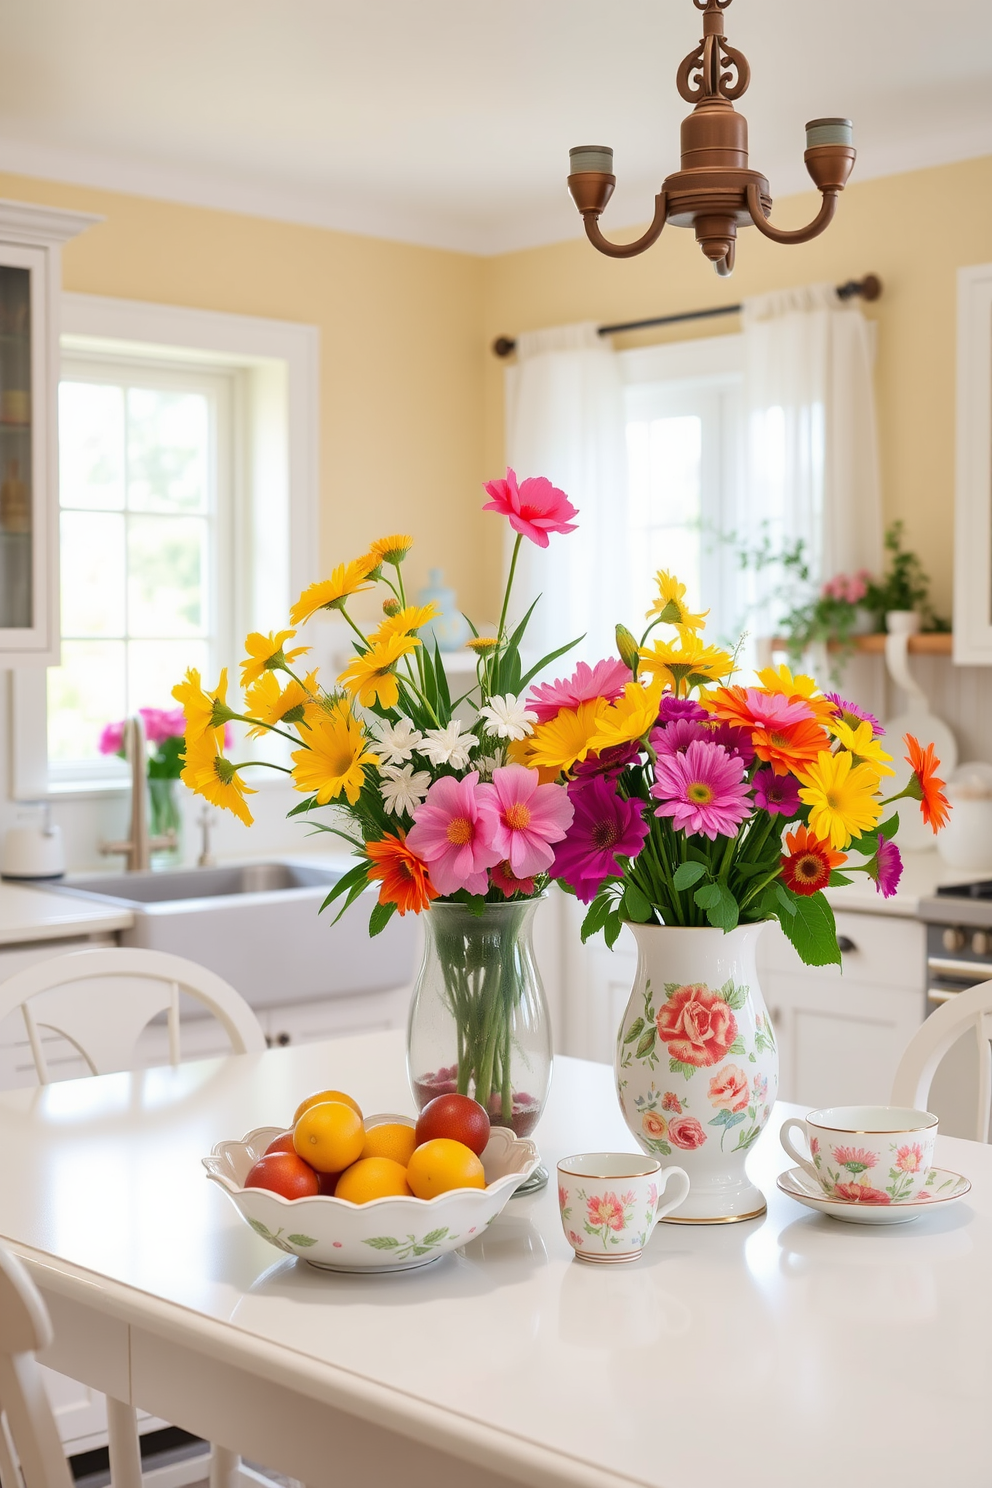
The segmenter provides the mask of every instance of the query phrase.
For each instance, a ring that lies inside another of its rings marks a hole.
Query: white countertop
[[[2,881],[0,885],[0,946],[83,936],[129,928],[133,923],[132,912],[110,905],[103,907],[97,902],[55,892],[49,887]]]
[[[972,1178],[974,1188],[963,1203],[897,1228],[861,1228],[814,1215],[776,1190],[775,1175],[790,1166],[772,1128],[757,1143],[748,1167],[768,1198],[768,1214],[753,1223],[710,1227],[658,1226],[640,1262],[604,1272],[575,1261],[560,1227],[554,1178],[543,1193],[513,1200],[486,1235],[421,1271],[371,1277],[322,1273],[265,1245],[203,1173],[198,1160],[216,1140],[287,1118],[301,1094],[321,1084],[347,1087],[367,1109],[411,1109],[401,1032],[0,1093],[0,1140],[8,1163],[0,1197],[0,1234],[37,1262],[32,1272],[45,1291],[80,1300],[161,1340],[192,1337],[205,1360],[239,1361],[255,1376],[292,1383],[319,1429],[332,1432],[330,1406],[355,1414],[419,1440],[488,1443],[490,1467],[533,1487],[574,1483],[653,1488],[778,1488],[900,1484],[900,1488],[984,1488],[989,1483],[987,1405],[992,1383],[992,1269],[992,1148],[940,1136],[937,1161]],[[536,1140],[549,1167],[568,1152],[634,1146],[619,1114],[610,1068],[561,1058]],[[771,1126],[795,1108],[778,1107]]]

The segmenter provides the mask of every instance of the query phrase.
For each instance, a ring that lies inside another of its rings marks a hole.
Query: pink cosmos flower
[[[181,706],[173,709],[139,709],[143,721],[146,738],[149,743],[156,744],[163,742],[167,739],[184,735],[186,726],[184,712]]]
[[[868,1149],[853,1147],[840,1146],[832,1149],[832,1154],[837,1164],[853,1174],[858,1174],[874,1167],[878,1160],[877,1154]]]
[[[621,695],[625,685],[632,680],[632,672],[619,659],[605,658],[592,667],[585,662],[579,662],[571,677],[534,686],[526,700],[526,708],[537,713],[539,723],[549,721],[563,708],[577,708],[580,703],[600,697],[612,702]]]
[[[412,851],[429,864],[431,879],[441,895],[451,895],[463,888],[472,894],[484,894],[488,888],[488,870],[505,855],[491,844],[498,824],[497,808],[480,793],[478,771],[471,771],[461,780],[448,776],[435,781],[424,800],[414,811],[414,825],[407,834],[407,843]]]
[[[518,893],[528,897],[533,895],[535,891],[535,879],[531,877],[518,878],[513,874],[510,864],[505,860],[494,865],[490,871],[490,878],[492,885],[502,893],[506,899]]]
[[[574,819],[563,842],[558,845],[551,871],[554,877],[564,879],[575,891],[578,898],[585,903],[591,902],[604,880],[621,875],[620,857],[634,858],[639,855],[650,826],[642,819],[642,802],[622,798],[612,784],[601,775],[571,787],[567,791],[575,809]]]
[[[478,786],[478,797],[490,803],[497,815],[497,823],[491,841],[501,860],[508,860],[513,875],[519,878],[546,871],[555,857],[551,844],[562,840],[574,817],[574,808],[564,787],[553,783],[540,784],[539,771],[515,764],[496,768],[491,782]]]
[[[756,805],[772,815],[781,815],[789,819],[794,818],[800,811],[799,782],[792,774],[776,775],[771,768],[764,768],[757,771],[751,781]]]
[[[674,828],[691,834],[700,832],[714,841],[718,835],[735,836],[739,825],[748,815],[752,804],[748,784],[743,780],[745,766],[741,758],[729,756],[721,746],[707,742],[694,741],[683,754],[658,758],[655,767],[656,782],[649,793],[662,803],[655,809],[655,815],[672,817]]]
[[[491,510],[507,516],[512,528],[543,548],[549,546],[549,532],[568,534],[576,529],[569,519],[579,514],[563,491],[556,487],[545,477],[530,477],[519,483],[514,471],[508,466],[506,480],[495,480],[485,484],[485,490],[492,499],[483,505],[483,510]]]
[[[873,857],[865,866],[870,877],[874,880],[877,892],[887,898],[896,893],[903,871],[903,863],[900,851],[895,843],[879,835],[877,850]]]
[[[591,1197],[587,1202],[587,1222],[594,1228],[606,1227],[618,1233],[624,1229],[624,1203],[613,1191],[603,1195]]]
[[[855,730],[861,721],[867,721],[871,723],[874,737],[880,737],[884,735],[884,729],[876,717],[868,712],[859,705],[844,699],[836,692],[825,693],[826,698],[834,704],[837,716]]]
[[[900,1147],[897,1151],[894,1166],[905,1173],[916,1173],[920,1171],[923,1164],[923,1153],[920,1145],[915,1143]]]
[[[680,1115],[672,1118],[668,1127],[668,1138],[672,1145],[684,1150],[695,1150],[702,1146],[707,1139],[707,1135],[701,1124],[695,1117]]]
[[[661,1104],[663,1110],[669,1111],[681,1114],[683,1109],[680,1100],[673,1092],[666,1092],[663,1096]]]

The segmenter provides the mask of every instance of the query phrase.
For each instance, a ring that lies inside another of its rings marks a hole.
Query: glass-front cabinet
[[[59,659],[57,400],[59,368],[58,329],[62,244],[99,219],[89,215],[0,200],[0,665],[50,666]]]

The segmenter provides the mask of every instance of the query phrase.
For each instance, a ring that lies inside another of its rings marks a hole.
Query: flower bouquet
[[[513,1071],[527,1053],[526,1023],[543,1004],[528,942],[532,903],[541,897],[575,810],[566,785],[545,778],[513,753],[539,718],[522,696],[533,678],[577,642],[571,641],[526,668],[520,652],[533,606],[512,629],[507,620],[520,545],[525,538],[546,549],[552,534],[569,534],[576,511],[563,492],[542,477],[520,481],[510,469],[505,479],[488,483],[485,509],[503,515],[517,534],[498,625],[492,635],[473,630],[468,645],[476,656],[475,682],[463,695],[452,698],[440,651],[423,644],[417,633],[439,614],[436,605],[408,605],[403,570],[413,537],[388,535],[305,591],[290,612],[294,628],[322,609],[340,612],[353,634],[355,656],[329,689],[299,663],[308,648],[291,645],[297,630],[248,635],[241,673],[244,709],[228,703],[226,671],[211,691],[193,669],[173,691],[187,718],[183,780],[195,791],[251,824],[245,768],[250,762],[285,771],[304,798],[289,813],[346,842],[358,860],[337,882],[324,903],[343,912],[372,884],[379,885],[368,928],[376,936],[394,916],[441,906],[428,917],[428,966],[433,967],[454,1037],[449,1056],[431,1068],[411,1063],[413,1085],[421,1104],[444,1089],[474,1095],[497,1121],[525,1135],[538,1117],[551,1071],[547,1020],[534,1057],[547,1068]],[[222,748],[223,728],[234,720],[248,725],[248,738],[274,733],[292,744],[290,765],[229,759]],[[357,595],[380,600],[382,619],[372,630],[361,627],[351,612]]]
[[[139,708],[139,712],[148,749],[146,767],[150,808],[149,819],[150,831],[152,838],[164,838],[171,832],[176,846],[169,850],[171,855],[179,856],[178,840],[181,828],[181,814],[176,795],[176,783],[181,777],[183,762],[185,719],[183,709]],[[100,753],[125,758],[124,738],[125,720],[120,720],[106,725],[101,733],[98,745]]]

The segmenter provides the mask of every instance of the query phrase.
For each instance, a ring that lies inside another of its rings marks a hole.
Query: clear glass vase
[[[158,868],[173,867],[182,861],[182,842],[181,837],[182,819],[178,795],[180,783],[176,778],[159,778],[149,777],[147,782],[149,794],[149,833],[151,837],[165,837],[171,830],[174,834],[174,845],[169,848],[154,849],[151,854],[152,866]]]
[[[550,1086],[552,1063],[551,1027],[546,1000],[533,952],[532,931],[539,899],[487,905],[476,915],[462,904],[435,902],[423,916],[426,949],[413,994],[408,1030],[408,1073],[418,1109],[439,1094],[457,1092],[471,1096],[485,1106],[494,1125],[510,1126],[519,1137],[527,1137],[538,1123]]]

